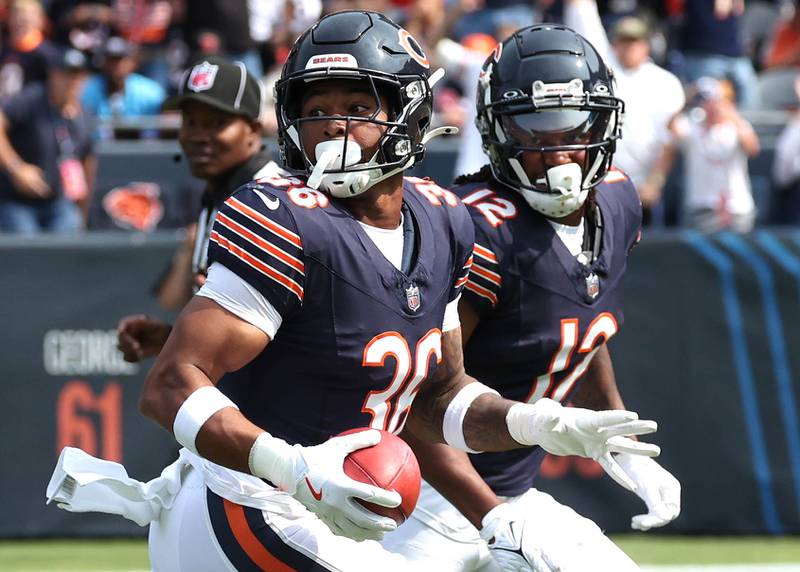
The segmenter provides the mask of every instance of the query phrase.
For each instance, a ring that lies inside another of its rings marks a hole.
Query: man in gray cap
[[[160,304],[169,309],[180,309],[188,302],[196,288],[204,283],[206,271],[206,254],[211,225],[218,206],[240,186],[252,180],[284,174],[262,145],[264,88],[260,82],[248,72],[241,62],[233,62],[217,57],[208,57],[184,72],[178,94],[164,104],[165,110],[181,110],[182,122],[178,138],[192,175],[207,182],[202,199],[202,210],[196,224],[188,228],[186,239],[173,258],[170,268],[157,288]],[[134,362],[155,355],[159,352],[171,329],[169,324],[140,315],[122,318],[118,327],[119,346],[126,360]]]
[[[92,144],[91,132],[93,120],[85,114],[80,104],[79,97],[87,76],[88,63],[85,56],[77,49],[55,51],[50,61],[47,81],[30,84],[5,104],[0,112],[0,232],[29,233],[44,232],[73,232],[82,227],[81,209],[85,215],[96,166]]]

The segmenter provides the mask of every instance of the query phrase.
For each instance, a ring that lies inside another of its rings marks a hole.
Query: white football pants
[[[395,531],[386,535],[382,543],[387,549],[402,555],[415,564],[434,556],[446,555],[446,563],[438,568],[438,572],[496,572],[500,570],[494,563],[487,545],[480,537],[478,532],[460,512],[431,486],[423,480],[420,498],[411,518]],[[537,520],[536,537],[541,539],[542,550],[551,555],[554,562],[569,561],[569,565],[562,568],[562,572],[639,572],[639,568],[622,550],[606,537],[595,523],[556,501],[550,495],[532,488],[522,495],[508,499],[508,503],[522,503],[526,513]]]
[[[410,570],[439,571],[442,565],[426,559],[411,566],[403,556],[389,552],[376,541],[359,542],[333,534],[323,522],[310,512],[297,508],[288,514],[246,507],[226,500],[210,491],[206,486],[201,472],[191,467],[171,508],[162,510],[159,519],[150,524],[149,553],[153,572],[291,572],[341,571],[346,572],[406,572]]]
[[[99,512],[120,515],[142,526],[150,524],[149,547],[151,565],[154,572],[325,572],[329,571],[356,572],[439,572],[444,564],[429,558],[410,564],[402,555],[390,552],[374,541],[359,542],[336,535],[314,514],[288,494],[275,489],[257,478],[213,464],[182,448],[176,461],[164,469],[159,477],[143,482],[130,478],[122,465],[93,457],[78,449],[64,448],[47,488],[48,502],[55,501],[59,507],[72,512]]]

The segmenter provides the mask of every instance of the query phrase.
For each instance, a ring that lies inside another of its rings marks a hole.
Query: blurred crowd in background
[[[98,169],[97,148],[106,141],[119,138],[154,139],[174,138],[179,114],[161,111],[165,100],[176,93],[187,67],[215,54],[241,62],[271,90],[295,38],[323,14],[346,9],[369,9],[384,13],[411,31],[424,47],[434,67],[444,67],[448,73],[435,92],[437,123],[462,127],[453,175],[477,170],[486,161],[474,125],[474,94],[479,68],[496,43],[524,25],[546,21],[564,23],[590,39],[617,73],[618,95],[627,102],[622,142],[614,162],[631,176],[641,195],[647,225],[683,225],[709,232],[725,228],[745,233],[757,224],[798,224],[800,218],[800,18],[797,0],[341,0],[0,0],[0,232],[75,231],[86,227]],[[759,135],[772,129],[768,192],[753,192],[748,163],[765,150]],[[275,136],[274,114],[261,118],[265,137]],[[30,204],[38,205],[34,220],[25,211]],[[668,205],[678,200],[681,206],[670,215]]]

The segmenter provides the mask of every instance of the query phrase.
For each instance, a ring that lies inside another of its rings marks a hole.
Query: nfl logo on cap
[[[421,298],[420,294],[419,287],[411,283],[405,290],[406,294],[407,304],[410,311],[415,312],[420,308],[421,302]]]
[[[206,91],[213,87],[219,66],[205,61],[193,67],[187,82],[187,87],[194,92]]]

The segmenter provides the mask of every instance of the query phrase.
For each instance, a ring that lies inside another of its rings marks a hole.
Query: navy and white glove
[[[308,447],[297,445],[291,446],[265,432],[261,434],[254,444],[250,454],[250,470],[255,475],[267,479],[291,494],[300,502],[317,515],[336,534],[356,540],[380,540],[385,532],[394,531],[398,525],[393,519],[376,514],[358,503],[356,498],[385,507],[398,507],[402,497],[395,491],[390,491],[354,480],[345,474],[343,468],[345,457],[353,451],[378,444],[381,437],[379,431],[369,430],[332,438],[319,445]]]
[[[645,514],[636,515],[632,518],[631,525],[633,529],[645,531],[651,528],[663,526],[676,518],[680,512],[680,501],[681,487],[680,483],[673,475],[652,459],[623,453],[615,455],[615,467],[610,466],[605,458],[601,458],[599,462],[610,476],[622,486],[632,491],[644,501],[649,511]],[[622,468],[627,478],[622,480],[618,478],[617,468]]]

